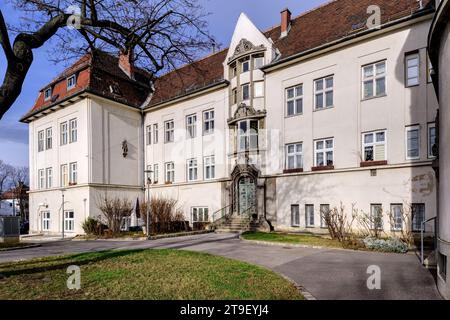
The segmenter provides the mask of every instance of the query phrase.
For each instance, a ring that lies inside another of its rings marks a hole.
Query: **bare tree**
[[[175,232],[188,230],[188,225],[185,220],[182,210],[178,206],[178,201],[174,199],[154,196],[151,200],[151,204],[149,207],[148,202],[141,202],[140,209],[145,226],[147,222],[147,210],[149,210],[150,222],[150,234]]]
[[[104,220],[110,231],[112,235],[116,235],[121,232],[121,227],[123,219],[131,216],[133,208],[132,203],[128,199],[117,197],[110,198],[106,194],[97,198],[97,205],[98,209],[102,212],[101,220]]]
[[[357,211],[353,204],[352,207],[351,214],[346,213],[344,205],[341,203],[339,208],[335,207],[327,212],[322,212],[324,220],[329,232],[332,239],[336,239],[340,242],[347,242],[351,240],[352,236],[352,232],[353,224],[357,214]]]
[[[14,169],[12,166],[6,163],[2,160],[0,158],[0,201],[2,198],[3,193],[8,186]]]
[[[27,199],[28,197],[27,192],[28,188],[27,186],[29,179],[29,171],[28,167],[17,167],[12,170],[11,179],[13,187],[12,192],[13,190],[14,197],[18,202],[20,210],[20,214],[22,221],[28,220],[28,217],[26,216],[27,206]]]
[[[0,43],[4,52],[8,65],[0,91],[0,119],[20,95],[23,84],[33,60],[33,50],[41,47],[51,39],[55,41],[53,59],[57,61],[66,60],[82,54],[87,51],[93,52],[97,49],[116,53],[120,51],[134,56],[136,65],[146,69],[152,77],[156,76],[160,71],[170,69],[182,63],[191,62],[200,51],[210,47],[213,42],[206,29],[205,15],[196,0],[7,0],[18,10],[24,11],[25,17],[21,25],[6,25],[3,15],[0,9]],[[10,35],[14,33],[16,37],[11,44]]]

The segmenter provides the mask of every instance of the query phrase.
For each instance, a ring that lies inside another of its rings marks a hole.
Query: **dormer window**
[[[47,101],[51,99],[52,94],[52,90],[51,88],[47,88],[46,90],[45,88],[44,95],[44,101]]]
[[[68,78],[67,79],[67,90],[73,89],[76,85],[76,75],[73,75]]]

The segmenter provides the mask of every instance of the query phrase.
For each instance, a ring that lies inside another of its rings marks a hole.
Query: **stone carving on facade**
[[[234,114],[232,118],[228,120],[228,125],[232,125],[239,121],[239,120],[248,119],[257,119],[264,118],[266,115],[266,110],[256,110],[251,106],[246,105],[245,103],[241,103],[238,107]]]
[[[233,54],[229,59],[229,63],[230,62],[241,56],[242,56],[250,52],[257,51],[265,50],[265,49],[264,45],[255,46],[253,43],[248,40],[244,38],[243,38],[237,45]]]
[[[124,140],[122,143],[122,154],[124,158],[126,158],[128,154],[128,147],[127,140]]]

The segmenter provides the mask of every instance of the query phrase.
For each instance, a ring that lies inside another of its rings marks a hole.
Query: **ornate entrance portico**
[[[232,188],[231,197],[233,210],[235,214],[242,217],[246,216],[251,217],[258,213],[257,188],[257,181],[259,172],[253,165],[247,164],[237,164],[232,173]]]

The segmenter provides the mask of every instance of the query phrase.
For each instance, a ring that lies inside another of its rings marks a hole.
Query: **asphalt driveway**
[[[0,252],[0,262],[19,261],[38,257],[114,249],[169,248],[205,252],[253,263],[269,268],[290,278],[302,286],[317,299],[403,299],[407,300],[416,299],[442,299],[437,291],[434,280],[430,272],[423,268],[415,255],[409,254],[404,255],[329,249],[298,248],[258,245],[241,241],[235,234],[205,234],[194,236],[146,241],[62,241],[47,243],[43,243],[41,247],[12,251]],[[381,289],[368,290],[367,283],[368,276],[367,270],[368,266],[379,266],[381,273]]]

